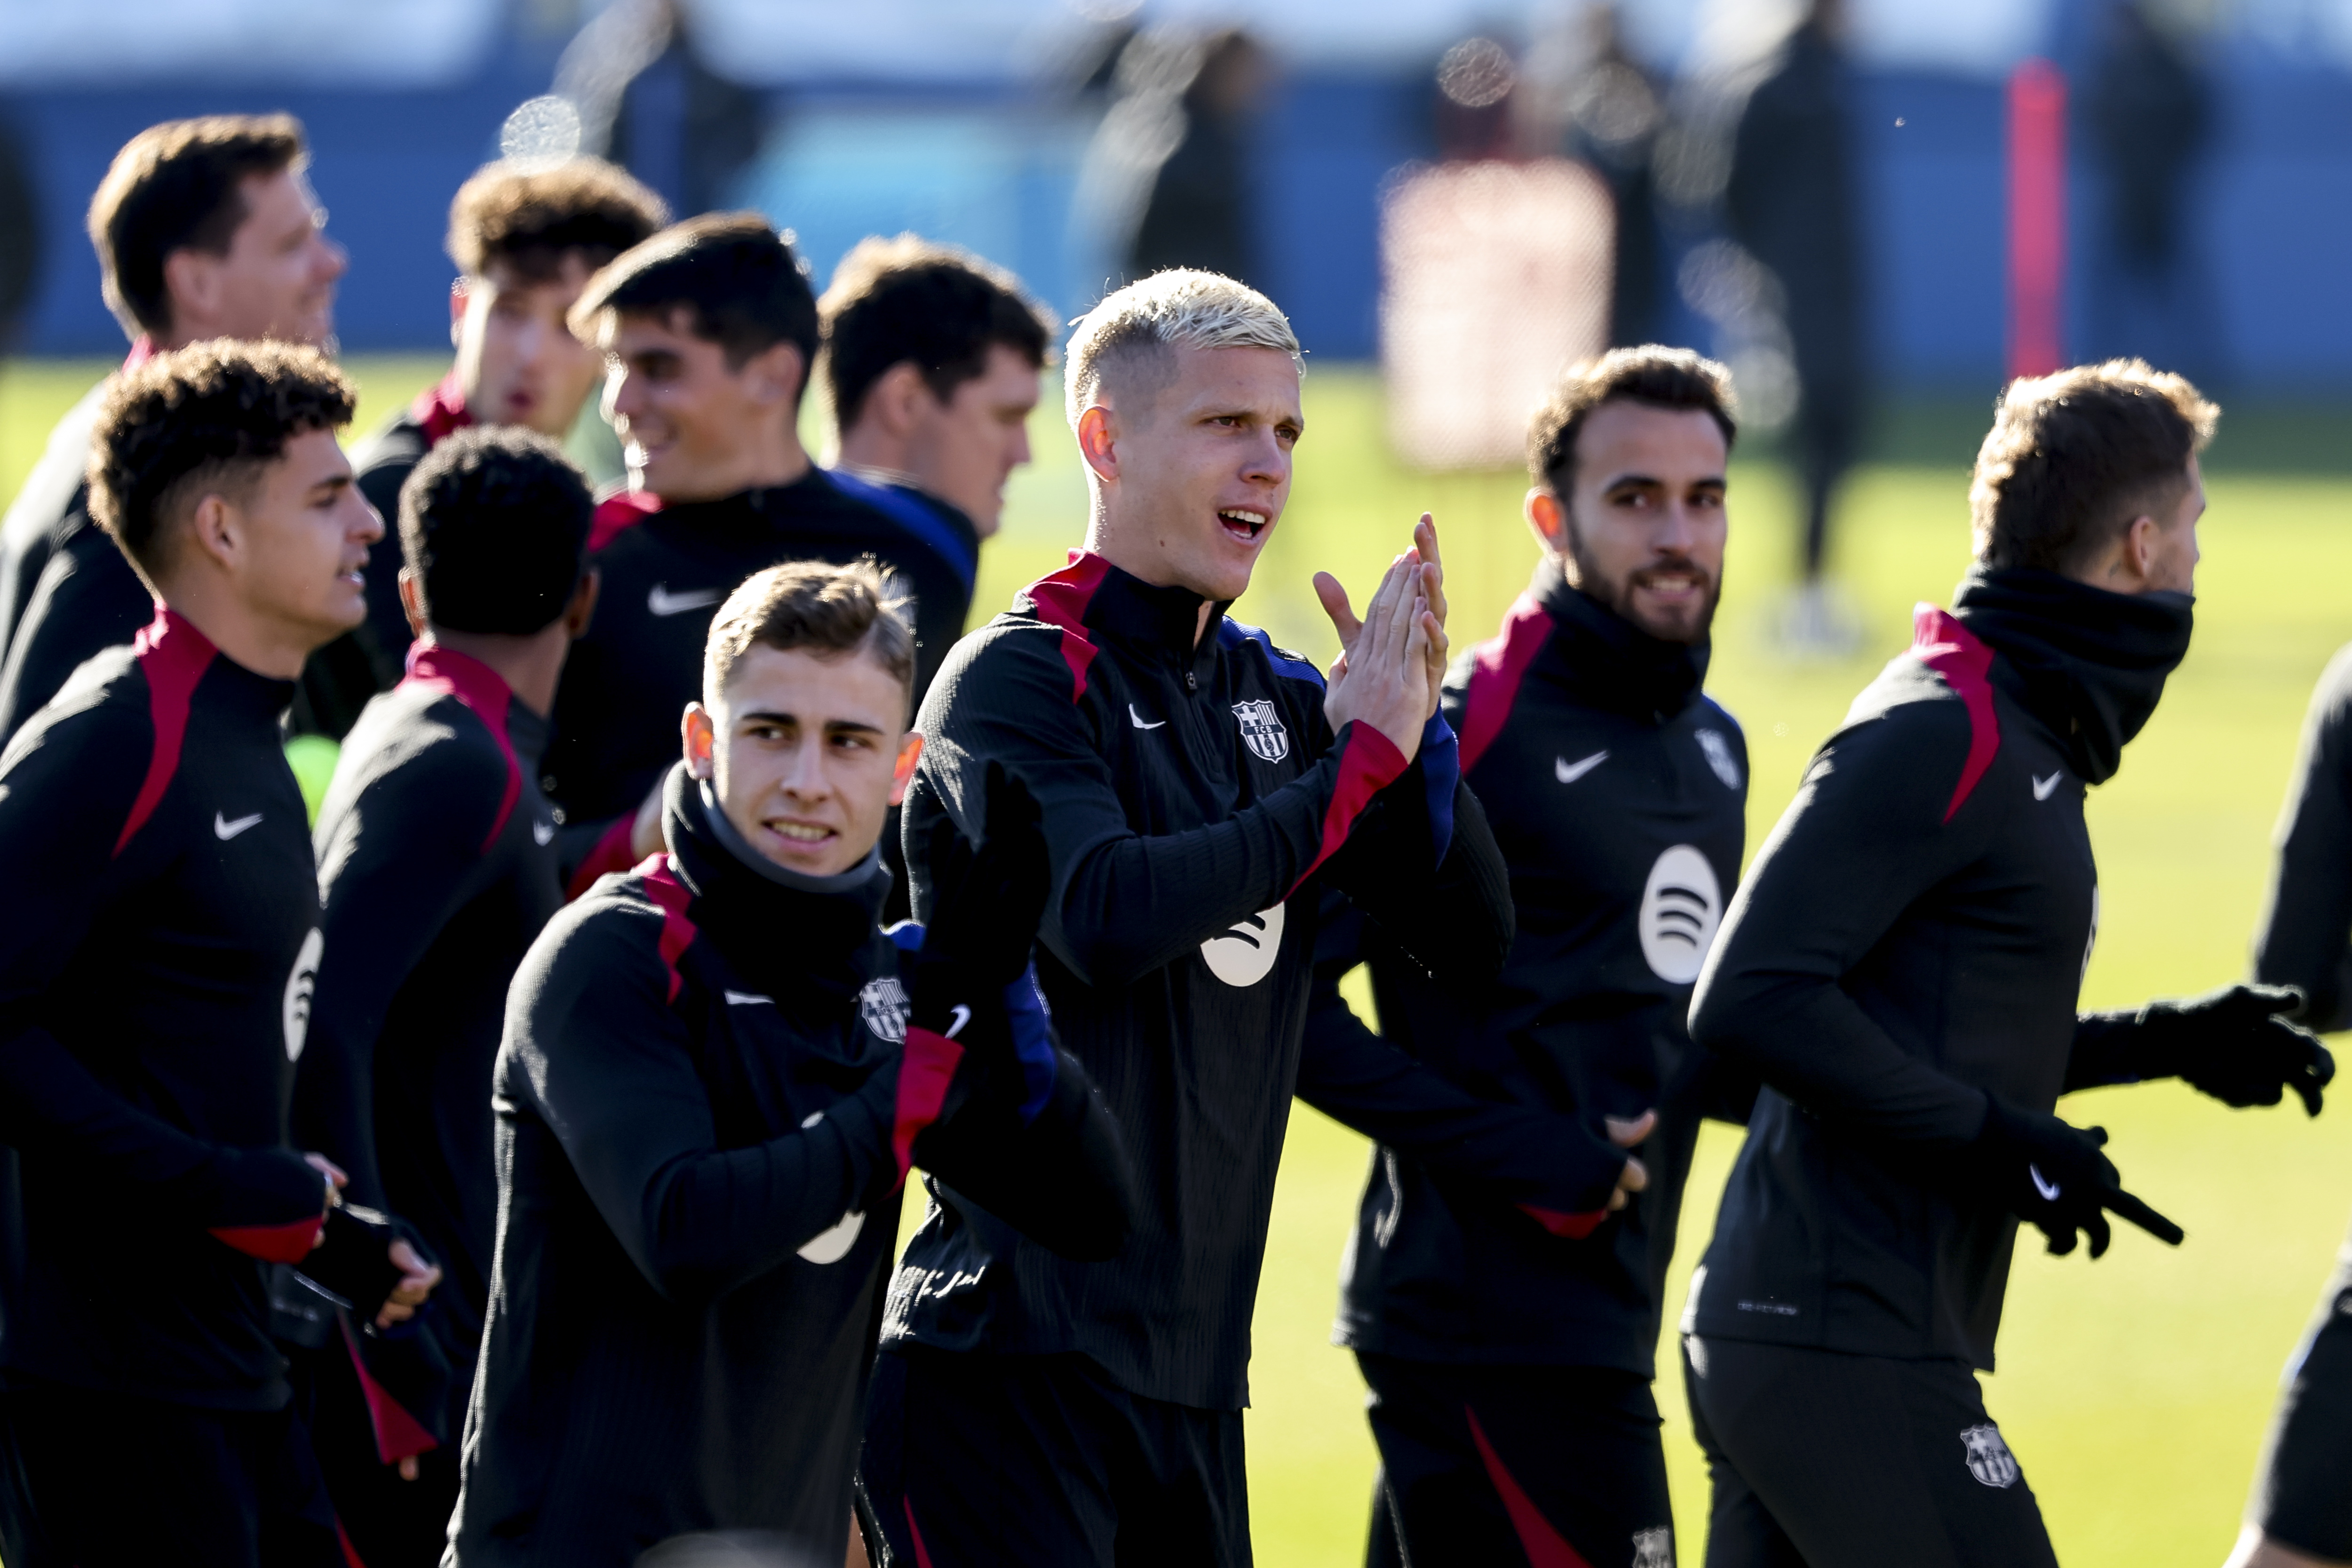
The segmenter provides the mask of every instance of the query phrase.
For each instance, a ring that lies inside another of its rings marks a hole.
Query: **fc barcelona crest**
[[[2003,1489],[2012,1486],[2021,1479],[2021,1470],[1997,1427],[1990,1423],[1965,1428],[1959,1435],[1964,1447],[1967,1465],[1973,1477],[1986,1487]]]
[[[1233,704],[1242,738],[1255,755],[1266,763],[1279,763],[1288,755],[1289,742],[1286,731],[1281,722],[1272,700],[1259,700]]]

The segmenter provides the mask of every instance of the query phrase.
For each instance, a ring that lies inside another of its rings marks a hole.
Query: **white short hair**
[[[1074,430],[1083,411],[1097,400],[1108,363],[1169,356],[1174,348],[1264,348],[1287,353],[1304,374],[1297,339],[1283,312],[1266,296],[1230,278],[1204,270],[1178,268],[1160,271],[1110,294],[1076,322],[1065,357],[1066,416]]]

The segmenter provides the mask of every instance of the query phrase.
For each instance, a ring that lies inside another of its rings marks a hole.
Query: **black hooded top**
[[[1934,1173],[1980,1133],[1989,1095],[2045,1113],[2063,1090],[2115,1080],[2095,1022],[2078,1031],[2076,998],[2096,924],[2096,873],[2082,809],[2087,785],[2108,778],[2189,645],[2191,605],[2183,594],[2116,595],[2035,569],[1972,573],[1955,600],[1956,616],[1919,605],[1915,647],[1888,664],[1820,752],[1733,903],[1695,996],[1690,1028],[1697,1042],[1758,1072],[1764,1083],[1684,1321],[1699,1334],[1910,1359],[1950,1358],[1990,1370],[2016,1222],[1997,1198]]]
[[[838,878],[800,878],[750,852],[681,766],[669,778],[665,827],[670,853],[598,884],[550,923],[517,973],[494,1079],[499,1198],[496,1258],[452,1535],[455,1563],[631,1564],[652,1543],[697,1530],[769,1531],[821,1563],[845,1553],[854,1465],[900,1183],[940,1107],[940,1079],[922,1069],[899,975],[901,944],[875,923],[888,881],[877,855]],[[1076,1064],[1059,1056],[1051,1104],[1013,1136],[1044,1148],[1000,1146],[992,1162],[1032,1164],[1051,1178],[999,1205],[1017,1224],[1032,1210],[1066,1213],[1072,1190],[1113,1184],[1079,1154],[1099,1109]]]
[[[1571,586],[1549,557],[1494,640],[1466,652],[1447,680],[1444,711],[1461,734],[1464,777],[1483,804],[1510,872],[1517,934],[1499,981],[1468,988],[1441,982],[1372,930],[1363,943],[1387,1036],[1456,1083],[1498,1100],[1547,1107],[1581,1121],[1595,1177],[1576,1221],[1549,1227],[1393,1146],[1380,1150],[1344,1268],[1339,1343],[1421,1361],[1606,1365],[1649,1375],[1657,1335],[1658,1299],[1698,1126],[1708,1110],[1745,1110],[1713,1059],[1691,1045],[1685,1023],[1691,989],[1739,874],[1748,764],[1740,727],[1700,690],[1708,648],[1655,639]],[[1607,1145],[1603,1117],[1633,1118],[1658,1110],[1659,1127],[1640,1150],[1651,1184],[1619,1215],[1601,1212],[1625,1152]],[[1324,956],[1310,1032],[1359,1027],[1335,993],[1340,964]]]

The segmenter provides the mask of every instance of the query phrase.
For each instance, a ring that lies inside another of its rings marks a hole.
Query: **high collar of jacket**
[[[877,852],[842,876],[805,877],[772,864],[745,843],[682,763],[674,767],[665,784],[664,831],[676,872],[696,900],[693,920],[743,978],[787,1007],[810,994],[836,998],[850,996],[869,978],[878,917],[892,879]]]
[[[698,532],[757,534],[773,529],[780,515],[791,512],[804,497],[835,488],[825,471],[812,463],[800,478],[785,484],[751,488],[718,498],[681,501],[663,500],[652,516],[660,518],[665,528],[688,527]]]
[[[139,658],[159,661],[148,666],[150,681],[174,678],[160,673],[167,668],[178,671],[189,689],[205,680],[207,716],[274,730],[294,698],[295,682],[257,673],[220,651],[195,624],[179,611],[156,601],[156,617],[134,637],[133,647]]]
[[[406,681],[446,691],[476,714],[520,754],[535,758],[543,755],[549,736],[549,721],[516,697],[504,677],[484,661],[425,637],[412,643],[404,660]]]
[[[1167,658],[1187,670],[1204,667],[1213,660],[1218,642],[1214,635],[1202,636],[1201,607],[1212,605],[1209,625],[1212,635],[1231,602],[1211,602],[1188,588],[1153,585],[1097,557],[1080,553],[1073,565],[1099,562],[1102,574],[1081,616],[1086,627],[1145,655]]]
[[[1555,678],[1580,702],[1661,724],[1684,711],[1700,692],[1709,660],[1709,645],[1671,642],[1653,637],[1567,582],[1558,557],[1548,555],[1538,568],[1530,591],[1556,625],[1550,668]]]
[[[1954,598],[1954,615],[2002,658],[1993,674],[2065,749],[2074,770],[2089,784],[2102,784],[2117,771],[2123,748],[2142,729],[2158,703],[2168,677],[2188,652],[2193,626],[2193,597],[2178,592],[2118,595],[2043,570],[2014,567],[1991,570],[1978,567],[1964,578]]]

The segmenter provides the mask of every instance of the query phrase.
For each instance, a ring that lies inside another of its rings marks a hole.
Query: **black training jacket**
[[[2289,794],[2275,837],[2276,854],[2266,904],[2253,948],[2253,974],[2260,983],[2299,986],[2307,999],[2295,1018],[2314,1029],[2335,1032],[2352,1026],[2352,645],[2334,656],[2312,694]]]
[[[430,450],[449,435],[472,424],[453,371],[442,382],[420,394],[402,414],[372,435],[352,453],[355,485],[383,520],[384,533],[371,548],[366,572],[367,620],[310,656],[289,719],[289,730],[295,734],[318,733],[341,742],[352,730],[369,701],[404,679],[405,655],[413,638],[399,595],[398,574],[404,562],[399,534],[400,493],[408,476]]]
[[[927,678],[961,629],[971,594],[969,575],[889,515],[847,491],[825,470],[814,468],[792,484],[747,491],[721,500],[658,506],[618,531],[591,558],[603,574],[598,605],[590,632],[572,647],[556,702],[543,784],[562,813],[562,840],[570,889],[576,895],[599,874],[626,868],[633,815],[678,754],[678,724],[685,704],[699,697],[707,632],[719,604],[751,574],[782,562],[811,560],[845,563],[870,554],[896,574],[913,599],[920,675]],[[614,511],[607,501],[599,523]]]
[[[1072,1263],[979,1222],[954,1204],[935,1208],[909,1245],[893,1286],[885,1338],[956,1350],[1086,1353],[1129,1392],[1203,1409],[1244,1405],[1249,1330],[1276,1168],[1298,1068],[1318,921],[1318,872],[1434,968],[1471,983],[1494,975],[1510,939],[1504,869],[1473,798],[1458,787],[1453,736],[1435,717],[1413,765],[1369,725],[1329,731],[1318,672],[1216,609],[1197,647],[1198,595],[1144,584],[1097,556],[1075,552],[1069,567],[1026,588],[1009,611],[956,647],[918,721],[928,742],[905,807],[905,839],[918,910],[927,908],[929,834],[943,814],[975,837],[986,763],[994,759],[1023,778],[1042,804],[1054,880],[1036,967],[1063,1041],[1103,1089],[1135,1163],[1142,1215],[1118,1256],[1105,1264]]]
[[[301,1259],[320,1231],[326,1182],[287,1146],[288,1098],[303,1046],[322,939],[304,805],[279,748],[278,721],[291,687],[236,666],[176,612],[162,611],[132,644],[92,658],[0,753],[0,856],[26,898],[16,918],[0,925],[0,1135],[19,1153],[21,1218],[7,1263],[0,1352],[9,1380],[29,1379],[217,1409],[267,1411],[286,1403],[285,1363],[271,1342],[265,1263]]]
[[[295,1125],[303,1144],[332,1158],[351,1177],[346,1197],[408,1220],[446,1273],[415,1331],[432,1340],[448,1386],[438,1405],[408,1412],[422,1428],[408,1442],[454,1443],[459,1435],[490,1284],[497,1195],[490,1092],[509,980],[561,900],[551,810],[535,783],[547,727],[487,665],[427,641],[412,645],[405,679],[371,704],[346,742],[315,831],[326,947],[296,1089]],[[378,1374],[386,1387],[406,1391],[388,1370]],[[405,1348],[367,1342],[396,1356]]]
[[[948,1079],[929,1068],[951,1044],[909,1025],[899,954],[920,932],[876,925],[887,879],[877,856],[839,879],[797,879],[729,846],[709,795],[674,771],[665,822],[670,853],[599,884],[551,921],[517,973],[495,1077],[499,1206],[495,1281],[463,1448],[463,1489],[451,1536],[456,1564],[630,1564],[652,1543],[689,1531],[766,1531],[818,1563],[843,1558],[882,1279],[895,1237],[898,1186],[940,1106]],[[1051,1105],[987,1158],[1034,1155],[1053,1179],[1022,1199],[1038,1210],[1067,1208],[1069,1191],[1118,1181],[1077,1153],[1100,1110],[1076,1065],[1043,1049]]]
[[[1653,1374],[1660,1294],[1698,1126],[1705,1114],[1741,1112],[1723,1070],[1688,1039],[1689,994],[1739,875],[1748,762],[1740,727],[1700,690],[1707,650],[1654,640],[1570,585],[1549,557],[1493,640],[1465,654],[1447,681],[1444,711],[1461,737],[1465,777],[1483,805],[1509,871],[1517,934],[1499,981],[1468,988],[1434,978],[1377,931],[1365,950],[1388,1037],[1466,1089],[1577,1117],[1594,1145],[1604,1183],[1547,1229],[1487,1193],[1465,1193],[1407,1151],[1379,1150],[1345,1266],[1338,1343],[1419,1361],[1599,1365]],[[1640,1150],[1651,1184],[1615,1216],[1604,1211],[1621,1157],[1609,1152],[1603,1117],[1634,1118],[1654,1108],[1660,1124]],[[1341,964],[1325,964],[1311,1032],[1360,1028],[1335,991]]]
[[[2183,595],[2125,596],[2021,569],[1970,575],[1951,614],[1920,605],[1914,644],[1859,695],[1750,868],[1696,988],[1691,1030],[1699,1043],[1754,1069],[1764,1082],[1684,1321],[1699,1334],[1906,1359],[1958,1359],[1990,1371],[2017,1223],[1993,1194],[1971,1190],[1955,1159],[1981,1131],[1988,1094],[2045,1113],[2063,1090],[2113,1079],[2096,1050],[2077,1050],[2077,995],[2096,924],[2096,872],[2083,812],[2086,787],[2111,775],[2188,642]]]

